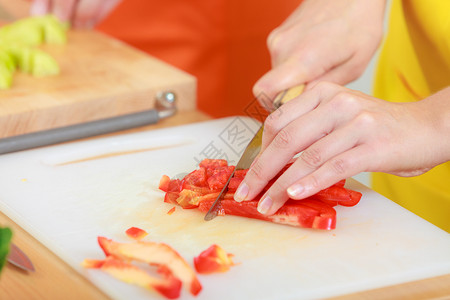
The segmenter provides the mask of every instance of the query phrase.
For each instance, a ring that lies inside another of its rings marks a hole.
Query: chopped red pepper
[[[127,237],[128,236],[136,240],[140,240],[149,234],[144,230],[136,227],[132,227],[126,230]]]
[[[207,249],[202,252],[198,256],[194,258],[194,265],[197,272],[201,274],[207,274],[221,272],[225,272],[229,270],[231,266],[235,265],[232,260],[233,254],[228,254],[219,246],[214,244]]]
[[[94,268],[99,269],[107,273],[120,280],[154,290],[169,299],[175,299],[179,297],[181,289],[182,283],[179,279],[175,277],[169,269],[164,266],[160,266],[157,271],[162,277],[161,279],[152,276],[142,269],[128,262],[117,259],[110,256],[103,260],[91,260],[87,259],[83,261],[82,265],[86,268]]]
[[[362,194],[359,192],[347,189],[345,187],[337,185],[332,186],[319,192],[312,197],[315,199],[320,200],[332,206],[340,205],[345,206],[353,206],[359,203]]]
[[[257,211],[258,197],[254,200],[239,203],[233,200],[234,193],[244,178],[248,170],[236,170],[230,181],[227,192],[224,196],[219,209],[219,215],[230,214],[300,227],[323,229],[334,229],[336,225],[336,212],[332,207],[337,205],[348,206],[355,206],[363,194],[344,188],[345,180],[340,181],[328,188],[304,200],[289,200],[273,216],[264,216]],[[228,166],[225,160],[218,160],[206,159],[199,164],[199,169],[192,172],[183,179],[181,190],[177,191],[179,184],[173,180],[166,184],[167,178],[162,179],[164,188],[168,186],[166,193],[164,201],[170,203],[178,204],[184,208],[196,208],[204,212],[208,211],[211,205],[226,182],[234,169],[234,166]],[[261,194],[268,190],[276,180],[291,164],[287,164],[279,174],[268,183]]]
[[[169,215],[171,215],[175,212],[176,208],[175,206],[171,208],[167,213]]]
[[[166,244],[162,243],[149,242],[119,243],[104,237],[98,237],[98,242],[107,257],[110,256],[122,261],[128,262],[132,260],[147,263],[154,266],[163,266],[167,269],[186,286],[192,295],[196,295],[201,291],[202,287],[195,273],[183,258],[172,248]]]

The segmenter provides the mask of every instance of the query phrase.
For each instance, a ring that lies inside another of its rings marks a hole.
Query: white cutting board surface
[[[144,240],[164,242],[174,247],[192,265],[192,258],[215,242],[234,255],[234,260],[239,264],[226,273],[199,277],[204,289],[196,299],[309,299],[335,296],[450,273],[450,238],[448,234],[354,180],[349,180],[348,187],[361,191],[363,195],[360,203],[353,208],[337,207],[337,230],[324,231],[296,228],[231,216],[219,217],[209,222],[203,221],[203,214],[197,211],[178,208],[171,216],[166,213],[173,206],[163,202],[163,193],[157,189],[160,177],[164,174],[175,176],[194,169],[204,153],[210,151],[208,155],[220,155],[226,152],[231,160],[235,160],[247,139],[259,127],[253,120],[246,118],[227,118],[197,124],[73,143],[0,156],[0,209],[74,268],[93,282],[114,299],[142,299],[161,298],[153,292],[117,281],[97,270],[84,270],[79,265],[84,258],[104,258],[95,238],[100,235],[122,242],[130,241],[123,231],[132,226],[141,227],[150,233]],[[182,298],[193,298],[183,289]]]

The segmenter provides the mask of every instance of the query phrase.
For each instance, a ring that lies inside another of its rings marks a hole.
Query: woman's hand
[[[261,78],[255,85],[253,89],[254,94],[261,102],[273,100],[276,94],[290,87],[305,83],[307,88],[319,81],[328,81],[344,85],[356,79],[361,75],[377,49],[382,37],[385,0],[305,0],[293,14],[280,26],[269,35],[267,42],[272,61],[272,69]],[[266,107],[272,107],[271,103],[261,103]]]
[[[120,1],[121,0],[33,0],[31,8],[31,14],[34,15],[53,14],[63,21],[69,21],[74,28],[92,28],[109,14],[111,10],[115,8]]]
[[[289,198],[302,199],[312,195],[338,181],[365,171],[384,172],[401,176],[413,176],[421,174],[450,159],[450,87],[421,101],[410,103],[391,103],[332,83],[322,82],[317,84],[297,98],[287,103],[268,117],[265,123],[262,150],[253,164],[235,196],[236,201],[250,200],[259,194],[267,183],[297,154],[302,152],[293,164],[272,186],[261,199],[257,210],[264,214],[274,214]]]

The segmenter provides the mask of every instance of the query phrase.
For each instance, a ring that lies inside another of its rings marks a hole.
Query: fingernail
[[[234,196],[235,201],[240,202],[245,200],[249,192],[249,188],[247,184],[244,182],[242,182],[236,191],[235,195]]]
[[[271,198],[268,196],[267,195],[264,199],[259,202],[257,210],[262,214],[266,214],[272,206],[273,202]]]
[[[287,189],[287,193],[291,196],[296,197],[300,196],[303,192],[304,191],[304,187],[302,185],[298,184],[294,184]]]
[[[36,15],[37,16],[46,14],[48,11],[46,3],[43,1],[34,1],[31,6],[30,10],[30,14],[32,15]]]

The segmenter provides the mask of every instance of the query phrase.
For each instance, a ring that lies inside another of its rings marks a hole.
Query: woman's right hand
[[[272,69],[267,73],[254,85],[253,92],[265,107],[272,107],[272,101],[278,93],[293,86],[305,84],[307,89],[319,81],[326,81],[344,85],[356,79],[361,75],[377,49],[382,37],[385,0],[305,0],[282,25],[271,32],[267,41],[272,63]]]
[[[62,21],[70,21],[73,28],[92,28],[106,17],[117,5],[122,0],[33,0],[31,7],[31,15],[36,15],[53,14]]]

